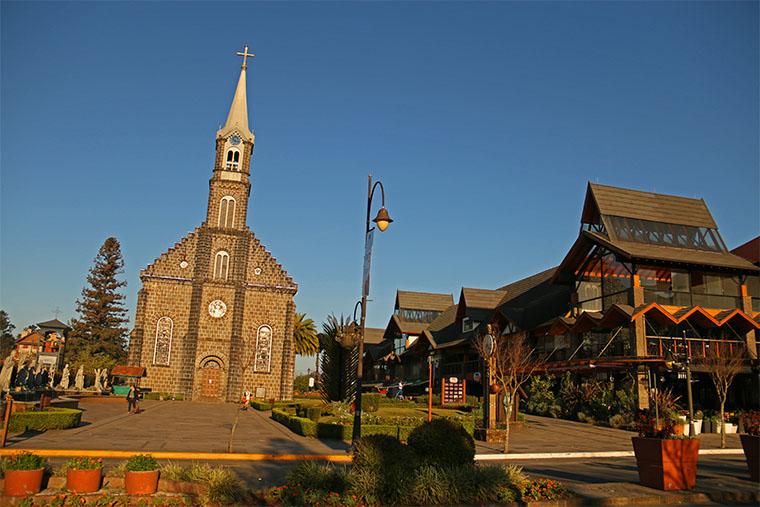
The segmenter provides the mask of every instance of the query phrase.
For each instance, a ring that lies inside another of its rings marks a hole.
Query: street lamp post
[[[373,221],[381,232],[385,231],[392,221],[384,203],[384,188],[381,182],[377,180],[373,185],[372,176],[368,174],[368,187],[365,229],[365,247],[362,288],[361,305],[360,330],[358,342],[358,357],[354,420],[352,435],[352,443],[355,444],[361,436],[361,411],[363,364],[364,342],[366,311],[366,303],[369,291],[371,255],[375,226],[370,225]],[[372,199],[377,186],[381,191],[381,206],[375,218],[370,221]]]
[[[690,361],[690,357],[685,329],[682,334],[685,359],[684,365],[685,367],[687,387],[687,393],[689,416],[689,437],[692,438],[695,436],[694,422],[693,403]]]

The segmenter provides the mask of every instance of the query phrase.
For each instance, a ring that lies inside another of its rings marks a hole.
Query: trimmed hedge
[[[63,408],[51,408],[43,410],[30,410],[18,412],[11,414],[9,425],[9,431],[16,433],[29,430],[42,431],[53,429],[66,429],[75,427],[79,425],[81,421],[82,410]]]
[[[362,395],[362,410],[369,412],[377,412],[379,408],[381,400],[385,396],[381,394],[370,393]]]
[[[273,408],[273,404],[268,401],[251,400],[250,405],[255,409],[261,411],[267,411],[272,409]]]
[[[299,417],[289,414],[283,410],[275,408],[272,412],[271,418],[287,427],[295,433],[304,436],[317,436],[317,423],[309,419]]]

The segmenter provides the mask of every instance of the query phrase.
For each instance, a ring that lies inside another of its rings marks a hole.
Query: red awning
[[[145,376],[145,368],[137,366],[129,366],[117,365],[112,370],[111,374],[115,376],[128,377],[140,378]]]

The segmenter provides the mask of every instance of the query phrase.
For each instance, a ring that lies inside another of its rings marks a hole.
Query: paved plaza
[[[145,411],[136,415],[127,413],[124,400],[85,400],[79,406],[84,410],[81,427],[74,429],[12,435],[7,443],[10,448],[119,450],[154,452],[166,451],[228,453],[303,454],[343,454],[349,445],[339,440],[321,440],[299,436],[269,418],[269,412],[241,411],[237,404],[157,401],[146,400],[140,405]],[[512,460],[532,475],[558,479],[586,498],[638,498],[637,503],[656,503],[660,492],[639,486],[637,468],[633,457],[585,458]],[[542,417],[527,416],[527,426],[515,428],[511,440],[511,453],[534,453],[631,451],[631,432]],[[699,456],[697,496],[683,497],[686,502],[702,502],[717,492],[737,492],[746,496],[757,490],[757,486],[748,482],[743,454]],[[287,472],[296,462],[248,461],[224,461],[220,462],[233,468],[250,487],[266,487],[281,484]],[[479,454],[498,454],[501,444],[486,444],[479,442],[476,449]],[[711,449],[719,447],[719,435],[702,435],[702,448]],[[729,434],[728,448],[740,448],[738,436]],[[106,467],[116,464],[121,459],[105,459]],[[65,458],[52,458],[53,465],[61,464]]]
[[[110,399],[83,399],[79,406],[83,409],[82,426],[74,429],[12,435],[7,442],[9,447],[48,449],[110,449],[114,450],[289,454],[335,454],[345,452],[349,445],[339,440],[318,439],[296,435],[285,427],[269,418],[269,413],[253,410],[241,411],[238,405],[227,403],[179,402],[146,400],[141,403],[141,414],[127,414],[126,401]],[[528,415],[526,426],[516,426],[511,435],[510,453],[534,453],[630,451],[633,432],[589,425],[582,423]],[[719,447],[719,434],[701,435],[701,449],[714,449]],[[501,445],[477,442],[477,453],[501,453]],[[741,449],[738,435],[728,435],[728,448]]]
[[[125,400],[84,400],[79,405],[83,410],[82,427],[66,430],[53,430],[38,434],[29,433],[8,437],[8,447],[44,449],[98,449],[144,451],[172,451],[228,453],[315,454],[330,454],[345,452],[349,445],[339,441],[326,441],[299,436],[269,418],[267,413],[252,410],[241,411],[239,405],[227,403],[178,402],[145,400],[141,403],[141,414],[128,414]]]

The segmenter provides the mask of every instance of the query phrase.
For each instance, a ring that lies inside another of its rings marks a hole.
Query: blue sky
[[[370,171],[384,182],[393,226],[376,239],[368,325],[383,327],[391,312],[396,288],[457,293],[461,286],[493,288],[559,263],[576,236],[586,181],[705,198],[729,247],[758,235],[760,174],[758,2],[426,3],[64,3],[2,2],[1,49],[0,305],[18,327],[50,318],[57,305],[68,321],[96,251],[109,234],[122,241],[132,319],[140,270],[203,220],[213,157],[213,135],[226,116],[239,69],[236,52],[247,41],[258,55],[249,70],[249,103],[256,139],[248,225],[300,284],[297,306],[319,322],[330,312],[350,312],[360,293],[366,175]]]

